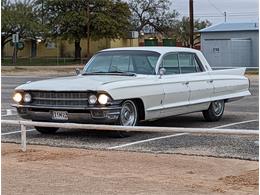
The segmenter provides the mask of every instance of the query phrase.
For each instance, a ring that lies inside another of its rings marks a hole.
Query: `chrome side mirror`
[[[76,75],[77,75],[81,74],[81,70],[78,68],[76,68],[75,71]]]
[[[160,67],[159,72],[160,77],[158,78],[161,78],[163,74],[164,75],[166,73],[166,69],[165,68],[161,68]]]

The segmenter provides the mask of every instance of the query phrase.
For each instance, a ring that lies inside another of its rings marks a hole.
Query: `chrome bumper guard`
[[[50,107],[43,106],[23,105],[13,104],[12,106],[17,108],[18,113],[22,118],[31,120],[36,121],[60,122],[64,122],[87,123],[103,123],[101,124],[108,123],[113,123],[117,121],[120,114],[121,108],[120,106],[109,106],[103,107],[105,106],[99,107],[100,106],[92,107],[84,107],[80,108],[76,107],[54,107],[48,106]],[[52,111],[66,111],[68,114],[68,120],[56,120],[52,119]]]

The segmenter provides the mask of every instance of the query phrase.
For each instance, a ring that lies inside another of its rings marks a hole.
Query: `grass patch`
[[[259,71],[257,70],[249,70],[245,72],[247,73],[245,74],[250,75],[259,75]]]

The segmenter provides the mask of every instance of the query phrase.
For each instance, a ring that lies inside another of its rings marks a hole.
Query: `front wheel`
[[[56,131],[60,128],[46,127],[39,127],[35,126],[35,129],[39,132],[43,134],[52,134],[56,133]]]
[[[208,110],[203,111],[203,115],[206,121],[210,121],[211,122],[220,120],[222,117],[224,112],[225,104],[224,100],[217,100],[219,101],[215,101],[211,103],[208,109]]]
[[[127,101],[123,102],[118,121],[118,124],[122,126],[134,126],[138,125],[139,120],[139,116],[138,112],[137,107],[134,101],[130,100],[125,100]],[[127,131],[117,131],[115,136],[121,138],[125,137],[129,137],[130,135],[131,134]]]

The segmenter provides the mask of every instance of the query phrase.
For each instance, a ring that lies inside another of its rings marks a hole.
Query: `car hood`
[[[81,91],[94,90],[92,91],[98,90],[102,90],[103,86],[107,85],[108,84],[123,81],[134,80],[142,78],[142,76],[129,76],[109,75],[81,75],[77,76],[67,77],[63,77],[52,79],[44,80],[32,82],[29,82],[25,84],[19,86],[14,90],[30,90],[51,91]]]

